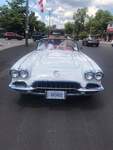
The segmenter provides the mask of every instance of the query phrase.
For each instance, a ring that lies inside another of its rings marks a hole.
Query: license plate
[[[47,99],[65,99],[65,92],[63,91],[47,91],[46,96]]]

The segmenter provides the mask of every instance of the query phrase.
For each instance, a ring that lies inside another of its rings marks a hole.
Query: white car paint
[[[19,78],[12,78],[12,80],[9,86],[13,89],[22,91],[23,89],[32,93],[33,88],[32,87],[32,83],[35,81],[63,81],[63,82],[67,81],[72,82],[76,82],[80,83],[81,87],[82,88],[78,90],[81,91],[85,92],[96,91],[101,91],[104,89],[101,83],[101,81],[96,81],[98,80],[94,79],[90,81],[85,79],[84,74],[87,72],[93,71],[94,72],[103,72],[99,66],[90,58],[86,55],[80,51],[72,51],[56,49],[51,50],[45,49],[47,50],[35,50],[25,56],[18,61],[12,66],[11,70],[27,70],[29,73],[29,77],[25,79]],[[12,84],[16,81],[24,81],[27,85],[27,87],[26,88],[22,87],[17,87]],[[88,83],[92,83],[97,84],[100,86],[98,89],[87,89],[85,88]]]

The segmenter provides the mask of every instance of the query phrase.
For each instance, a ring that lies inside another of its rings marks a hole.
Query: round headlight
[[[28,77],[28,71],[24,70],[21,70],[20,73],[20,77],[25,79],[26,78]]]
[[[91,80],[95,77],[94,76],[93,72],[89,72],[85,73],[85,77],[87,80]]]
[[[14,78],[18,78],[19,76],[19,71],[15,70],[11,70],[10,73],[11,77]]]
[[[101,80],[103,77],[103,73],[101,72],[97,72],[95,75],[95,79],[97,80]]]

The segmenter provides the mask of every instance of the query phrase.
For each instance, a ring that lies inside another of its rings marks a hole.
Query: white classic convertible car
[[[16,90],[23,93],[42,95],[43,95],[48,99],[64,99],[68,96],[85,95],[89,94],[91,95],[94,93],[102,91],[104,89],[101,83],[101,81],[103,77],[103,72],[97,64],[90,58],[80,51],[79,47],[78,47],[77,43],[69,39],[47,38],[40,40],[38,43],[37,49],[31,52],[22,58],[14,64],[10,70],[10,74],[12,79],[10,84],[9,85],[10,89]]]

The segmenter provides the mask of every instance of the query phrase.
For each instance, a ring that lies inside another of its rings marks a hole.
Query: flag
[[[38,2],[41,12],[43,13],[45,8],[46,2],[46,0],[39,0]]]

